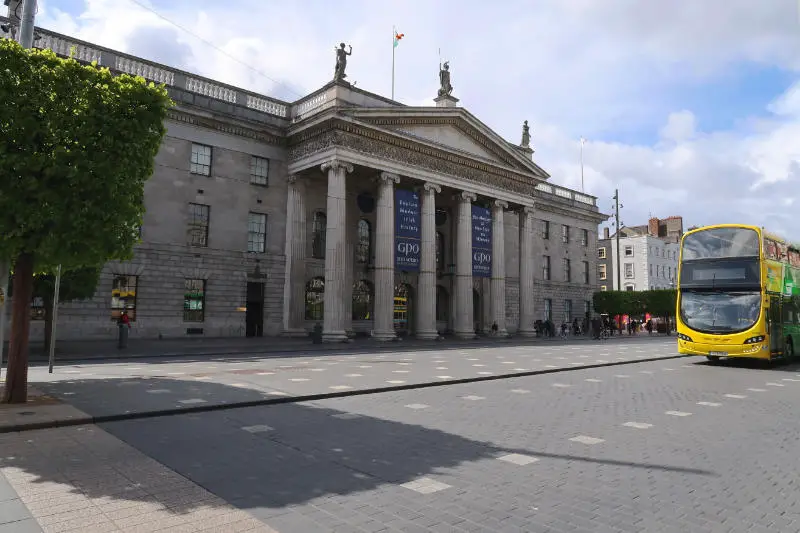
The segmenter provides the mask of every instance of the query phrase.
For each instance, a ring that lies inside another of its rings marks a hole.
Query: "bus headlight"
[[[690,342],[693,342],[691,338],[688,336],[681,333],[678,333],[677,336],[679,339]]]
[[[765,340],[765,336],[760,335],[758,336],[751,337],[745,340],[743,344],[754,344],[763,342]]]

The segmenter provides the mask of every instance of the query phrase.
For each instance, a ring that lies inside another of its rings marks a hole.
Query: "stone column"
[[[534,275],[533,252],[534,224],[533,215],[534,211],[533,207],[525,206],[520,211],[519,225],[520,229],[519,246],[519,326],[518,333],[523,336],[535,336],[534,321],[534,296],[533,283]]]
[[[284,297],[284,334],[288,336],[306,336],[305,326],[305,266],[307,241],[306,230],[305,182],[295,175],[291,175],[288,180],[286,237],[285,250],[286,259],[285,270]]]
[[[394,250],[395,246],[394,229],[395,220],[394,209],[394,185],[399,182],[399,176],[382,171],[378,179],[379,183],[376,218],[374,288],[375,297],[374,308],[374,324],[373,337],[378,340],[393,340],[396,336],[394,328]]]
[[[502,337],[507,337],[506,320],[506,297],[505,278],[506,274],[505,261],[504,213],[508,205],[505,201],[495,200],[492,206],[492,264],[491,287],[491,310],[492,320],[498,327],[496,335]]]
[[[326,215],[327,219],[325,261],[324,313],[323,326],[323,342],[341,342],[347,339],[345,331],[345,296],[351,292],[346,289],[346,240],[345,236],[346,226],[346,174],[353,171],[353,167],[348,163],[335,159],[321,165],[322,172],[328,172],[327,203]]]
[[[458,202],[456,226],[457,240],[456,244],[455,287],[454,295],[455,299],[455,322],[454,332],[457,337],[471,339],[475,337],[473,316],[472,249],[472,202],[476,200],[476,194],[464,191],[455,196]]]
[[[416,319],[416,336],[421,339],[438,339],[438,333],[436,325],[436,301],[437,297],[436,276],[436,245],[435,194],[441,192],[441,186],[430,183],[425,183],[421,192],[421,245],[420,270],[418,279]]]
[[[346,205],[345,228],[346,251],[345,272],[345,283],[344,318],[345,330],[348,335],[352,333],[353,329],[352,312],[352,291],[355,280],[354,263],[354,256],[357,228],[355,221],[357,214],[352,205]]]

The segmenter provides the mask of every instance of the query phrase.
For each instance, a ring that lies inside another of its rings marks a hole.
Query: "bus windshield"
[[[759,257],[760,245],[758,233],[751,229],[738,227],[719,227],[699,231],[686,235],[683,240],[681,257],[683,261],[702,259],[742,258],[747,257]]]
[[[680,316],[685,325],[696,331],[706,333],[727,334],[745,331],[755,325],[759,317],[761,305],[761,292],[705,291],[687,290],[680,293]]]

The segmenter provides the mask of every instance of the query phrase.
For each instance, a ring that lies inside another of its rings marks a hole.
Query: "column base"
[[[532,329],[529,330],[525,329],[520,329],[522,330],[518,330],[517,334],[520,336],[525,337],[535,337],[536,335],[536,331]]]
[[[497,338],[505,338],[509,337],[509,334],[507,330],[499,330],[491,335]]]
[[[322,337],[322,341],[325,343],[338,343],[347,342],[348,338],[345,331],[333,331],[323,332]]]
[[[417,339],[424,340],[435,340],[439,338],[438,331],[420,331],[415,334]]]
[[[455,331],[454,334],[457,338],[470,340],[476,338],[476,335],[474,331],[470,330],[471,331]]]
[[[282,331],[282,336],[286,337],[297,338],[308,337],[309,334],[308,331],[302,328],[290,328]]]
[[[397,336],[394,331],[372,331],[372,338],[379,341],[391,341],[396,340]]]

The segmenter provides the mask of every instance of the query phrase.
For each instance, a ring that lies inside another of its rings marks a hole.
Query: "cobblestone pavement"
[[[800,365],[787,365],[770,368],[739,364],[709,365],[694,359],[675,359],[431,388],[111,423],[101,426],[39,431],[1,437],[2,470],[17,489],[57,483],[105,505],[140,503],[142,495],[121,490],[118,474],[146,487],[160,478],[199,485],[222,508],[228,504],[282,533],[377,532],[684,532],[800,532],[800,493],[797,489],[797,406],[800,402]],[[61,472],[81,472],[89,464],[95,483],[77,483]],[[67,531],[64,520],[53,518],[47,525],[53,531]],[[95,439],[98,444],[81,455],[80,445]],[[162,508],[158,519],[175,518],[175,512]],[[96,460],[70,464],[74,454]],[[190,503],[180,516],[186,519],[197,503]],[[132,447],[110,445],[119,439]],[[67,453],[55,443],[67,441]],[[160,463],[173,472],[154,468]]]
[[[33,368],[30,372],[30,381],[45,393],[63,400],[95,417],[178,409],[187,409],[265,400],[408,386],[423,383],[444,383],[449,381],[578,368],[583,366],[627,362],[650,358],[673,357],[677,355],[674,338],[638,338],[619,342],[550,343],[536,346],[507,346],[464,348],[351,355],[331,354],[321,356],[317,354],[279,358],[246,358],[231,356],[189,362],[173,359],[115,362],[58,366],[52,375],[44,368]]]

